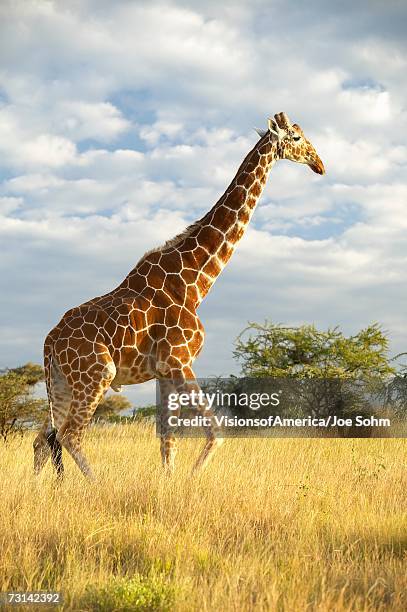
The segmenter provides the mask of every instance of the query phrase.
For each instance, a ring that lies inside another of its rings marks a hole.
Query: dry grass
[[[96,483],[85,482],[73,462],[66,458],[67,478],[58,488],[49,466],[37,481],[31,474],[31,435],[0,449],[1,474],[0,563],[1,590],[61,589],[69,610],[267,610],[289,611],[316,610],[407,610],[406,447],[405,440],[275,440],[233,439],[226,442],[202,476],[191,479],[190,469],[203,441],[185,440],[180,443],[177,472],[170,480],[161,473],[158,443],[151,426],[134,425],[91,429],[86,440],[86,448],[97,475]]]

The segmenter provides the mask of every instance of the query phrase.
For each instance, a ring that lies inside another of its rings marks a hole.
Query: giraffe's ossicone
[[[168,417],[166,398],[175,384],[186,391],[198,386],[191,366],[204,345],[204,329],[197,313],[198,307],[225,266],[246,229],[264,187],[272,165],[279,159],[287,159],[308,165],[315,173],[324,174],[324,167],[314,148],[297,124],[292,125],[284,112],[269,120],[268,129],[244,159],[236,175],[219,201],[200,219],[179,235],[144,255],[134,268],[117,288],[68,311],[46,337],[44,348],[44,362],[50,414],[34,443],[34,463],[37,474],[51,455],[58,472],[62,473],[61,445],[69,451],[86,476],[92,473],[81,448],[82,436],[99,402],[108,388],[139,383],[155,378],[159,379],[162,401],[161,434],[161,450],[163,465],[168,469],[174,468],[175,440],[166,425]],[[202,467],[222,440],[214,424],[207,430],[207,442],[195,466]],[[207,409],[205,415],[213,417]]]

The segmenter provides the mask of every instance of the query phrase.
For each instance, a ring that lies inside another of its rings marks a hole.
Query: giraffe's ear
[[[299,132],[304,136],[304,133],[301,127],[297,124],[293,124],[292,127]]]
[[[270,132],[279,140],[281,140],[285,134],[284,130],[281,129],[274,119],[270,118],[268,120],[268,127]]]

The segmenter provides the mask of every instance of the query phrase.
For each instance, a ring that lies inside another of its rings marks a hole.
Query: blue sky
[[[376,320],[390,333],[393,352],[407,350],[406,315],[407,226],[406,139],[407,9],[403,1],[318,2],[246,1],[232,2],[145,2],[89,0],[51,1],[2,1],[0,8],[0,286],[0,366],[13,366],[30,360],[41,361],[43,337],[67,309],[115,287],[146,250],[165,241],[210,208],[227,187],[241,161],[257,139],[252,126],[265,127],[267,117],[282,110],[300,124],[317,149],[326,166],[326,177],[315,176],[309,169],[284,160],[275,166],[252,223],[232,260],[199,310],[207,332],[205,347],[194,368],[199,376],[237,372],[238,366],[232,359],[233,341],[248,322],[268,319],[288,324],[312,322],[321,327],[338,324],[349,334]],[[142,399],[150,392],[140,387],[131,394]]]

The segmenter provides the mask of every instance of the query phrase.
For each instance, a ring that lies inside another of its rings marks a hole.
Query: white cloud
[[[0,197],[0,215],[5,216],[9,214],[14,212],[20,208],[24,200],[20,197],[16,198],[17,197]]]
[[[3,107],[0,111],[0,151],[5,166],[25,168],[43,166],[53,168],[61,167],[74,161],[76,154],[76,147],[74,143],[65,137],[50,133],[35,133],[33,128],[29,125],[25,128],[20,124],[17,113],[14,108],[9,109]],[[25,122],[29,124],[29,120],[25,116]]]
[[[130,127],[130,122],[123,117],[121,112],[110,103],[103,102],[97,103],[91,103],[77,100],[64,102],[60,106],[61,122],[60,127],[65,130],[76,140],[81,140],[89,138],[93,138],[101,142],[112,140]]]
[[[339,105],[343,107],[343,112],[347,114],[352,113],[355,120],[370,125],[377,123],[386,123],[396,114],[392,112],[390,95],[388,91],[376,91],[366,87],[362,87],[357,89],[348,89],[341,92],[339,99]]]
[[[176,122],[164,121],[160,120],[151,125],[143,126],[140,130],[140,137],[144,140],[151,146],[157,145],[161,137],[166,137],[172,139],[177,136],[179,136],[182,132],[183,127],[182,123]]]

